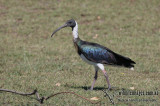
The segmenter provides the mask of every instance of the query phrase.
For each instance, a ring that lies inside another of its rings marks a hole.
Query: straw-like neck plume
[[[76,23],[75,27],[72,28],[72,31],[74,40],[76,40],[78,37],[78,25],[76,21],[74,22]]]

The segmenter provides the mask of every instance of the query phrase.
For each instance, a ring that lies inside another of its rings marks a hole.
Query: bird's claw
[[[108,91],[112,90],[111,89],[111,86],[108,86]]]
[[[88,90],[92,91],[94,89],[92,88],[88,89]]]

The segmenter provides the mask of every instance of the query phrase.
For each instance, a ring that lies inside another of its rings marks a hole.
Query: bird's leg
[[[109,91],[111,87],[107,73],[105,70],[102,70],[106,79],[108,85],[108,89]]]
[[[110,90],[111,86],[109,81],[108,76],[104,68],[104,65],[99,63],[96,65],[100,68],[98,69],[101,69],[104,74],[105,77],[108,85],[108,90]]]
[[[90,89],[91,90],[93,90],[93,88],[98,76],[98,67],[95,66],[95,73],[94,80]]]

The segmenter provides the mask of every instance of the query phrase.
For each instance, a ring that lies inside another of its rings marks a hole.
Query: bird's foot
[[[112,90],[111,86],[109,84],[108,89],[108,91]]]
[[[92,86],[89,90],[93,90]]]

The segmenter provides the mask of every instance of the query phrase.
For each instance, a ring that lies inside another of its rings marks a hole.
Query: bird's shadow
[[[70,86],[70,88],[79,89],[90,90],[90,86]],[[102,87],[94,87],[93,91],[94,90],[101,90],[106,89],[108,88]]]
[[[89,88],[92,86],[77,86],[65,85],[65,87],[67,87],[75,89],[83,89],[87,91],[91,89]],[[107,90],[109,88],[105,87],[94,87],[93,90],[98,91],[105,90],[106,89]],[[122,89],[117,87],[113,87],[109,90],[112,91],[120,90]]]

